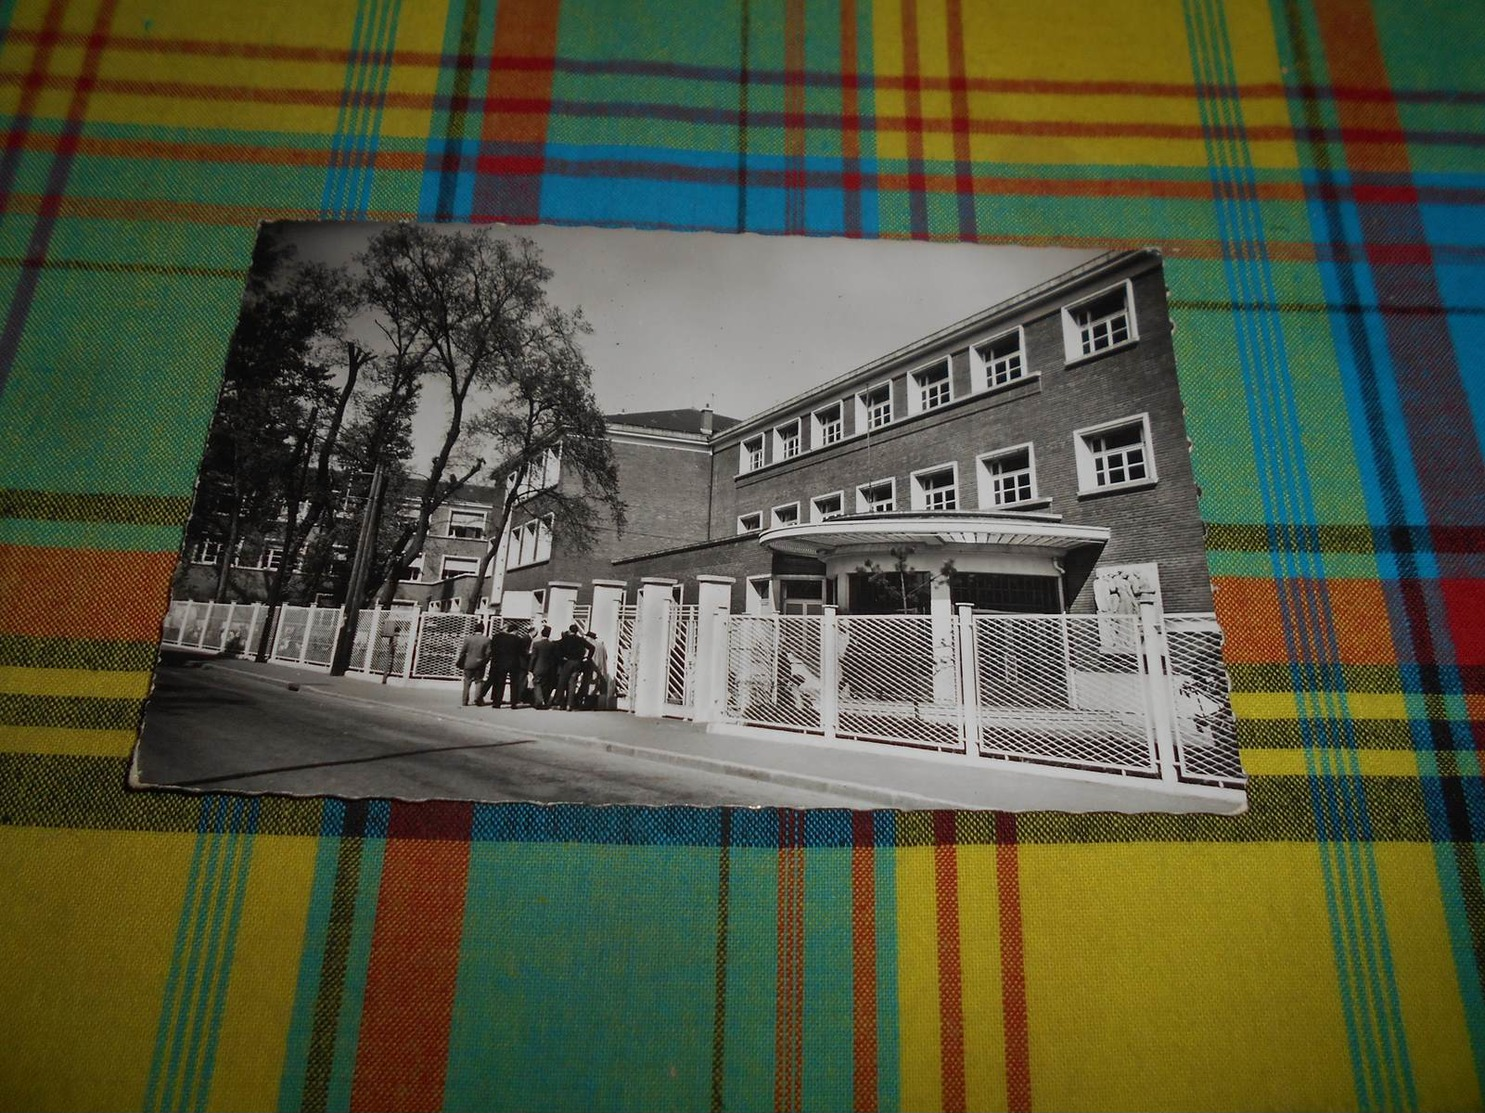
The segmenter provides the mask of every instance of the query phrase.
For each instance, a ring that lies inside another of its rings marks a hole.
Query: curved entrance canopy
[[[974,512],[915,512],[838,517],[818,522],[793,524],[768,530],[761,535],[760,543],[773,551],[827,560],[841,552],[886,551],[898,546],[931,547],[966,547],[996,551],[1035,550],[1042,554],[1060,554],[1087,545],[1104,546],[1110,538],[1109,528],[1067,524],[1050,515]]]

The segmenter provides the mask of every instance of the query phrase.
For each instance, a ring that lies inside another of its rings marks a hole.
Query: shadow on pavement
[[[274,774],[370,763],[405,758],[415,758],[430,754],[458,751],[488,749],[533,743],[537,739],[513,739],[484,743],[477,743],[427,748],[339,760],[288,765],[241,771],[209,777],[174,781],[167,783],[151,784],[147,787],[175,787],[186,788],[206,786],[240,779]]]

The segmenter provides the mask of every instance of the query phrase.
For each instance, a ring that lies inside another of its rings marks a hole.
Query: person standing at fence
[[[533,639],[529,625],[523,624],[514,629],[520,643],[520,662],[512,680],[512,708],[523,705],[534,705],[532,674],[533,659],[532,655]]]
[[[592,645],[580,635],[578,625],[572,624],[561,637],[558,647],[562,663],[558,678],[557,705],[568,711],[574,710],[576,702],[586,683]]]
[[[513,707],[519,701],[525,667],[525,646],[520,635],[507,627],[502,627],[491,639],[492,644],[489,676],[481,691],[481,704],[486,695],[493,691],[492,707],[498,708],[503,705],[505,691],[508,683],[511,691],[511,702]]]
[[[586,636],[592,648],[590,658],[593,691],[595,698],[595,709],[608,710],[612,686],[609,671],[609,657],[607,647],[594,631],[590,630]]]
[[[547,709],[551,703],[557,680],[559,661],[558,645],[550,639],[551,628],[545,625],[530,646],[530,667],[533,681],[532,702],[533,706],[540,709]]]
[[[485,674],[491,658],[491,639],[476,627],[464,638],[454,662],[456,667],[463,671],[461,706],[469,705],[471,686],[475,689],[475,706],[482,706],[485,687]]]

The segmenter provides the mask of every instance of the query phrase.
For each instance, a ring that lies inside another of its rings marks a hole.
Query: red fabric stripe
[[[98,551],[0,544],[0,632],[19,635],[157,642],[165,609],[169,579],[177,554]],[[59,585],[65,579],[65,587],[47,591],[47,585]]]
[[[485,112],[481,130],[482,152],[496,156],[488,161],[481,159],[472,209],[479,216],[504,219],[539,218],[541,178],[545,168],[543,154],[550,117],[553,70],[550,62],[556,50],[560,6],[541,0],[501,0],[498,6]],[[543,61],[518,68],[507,63],[516,57]]]
[[[876,902],[873,821],[871,813],[855,811],[852,815],[853,840],[852,867],[853,1028],[853,1108],[859,1113],[875,1113],[878,1107],[877,964],[875,906]]]
[[[1021,914],[1016,819],[1014,813],[997,813],[995,819],[996,853],[1005,1067],[1007,1086],[1007,1107],[1010,1113],[1025,1113],[1031,1109],[1031,1082],[1022,918]]]
[[[957,838],[954,812],[938,811],[933,816],[935,843],[935,872],[937,905],[938,973],[940,1006],[941,1082],[941,1108],[949,1113],[962,1113],[966,1108],[962,982],[957,864]]]
[[[804,814],[793,809],[780,809],[779,817],[777,1005],[776,1009],[775,1110],[800,1110],[802,1103],[802,1023],[804,984],[803,926]]]
[[[384,856],[351,1095],[351,1110],[439,1110],[442,1102],[464,914],[473,805],[452,803],[393,804]]]

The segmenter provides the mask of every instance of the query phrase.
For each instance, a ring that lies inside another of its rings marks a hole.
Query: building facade
[[[1213,606],[1195,486],[1178,387],[1161,261],[1152,251],[1107,255],[742,421],[713,420],[705,432],[697,410],[617,417],[611,429],[631,524],[622,537],[607,537],[589,554],[564,553],[560,537],[549,539],[546,558],[509,567],[504,588],[534,592],[550,581],[624,580],[632,595],[643,576],[667,576],[691,583],[697,574],[731,575],[735,611],[807,614],[833,603],[844,613],[927,613],[935,605],[967,603],[984,612],[1093,612],[1107,605],[1106,575],[1133,568],[1157,585],[1167,611],[1206,612]],[[695,413],[695,429],[645,427],[682,424]]]

